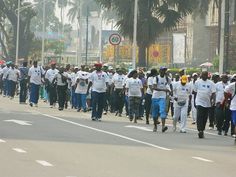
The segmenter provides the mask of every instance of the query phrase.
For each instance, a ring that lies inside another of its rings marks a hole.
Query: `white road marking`
[[[99,129],[84,125],[74,122],[68,120],[53,116],[45,114],[41,114],[41,115],[51,118],[64,122],[68,123],[81,127],[95,131],[110,135],[124,139],[134,142],[141,144],[142,144],[152,147],[167,151],[171,151],[172,149],[167,148],[159,146],[157,146],[157,145],[142,141],[132,138],[118,134],[103,130]]]
[[[152,130],[145,127],[137,126],[127,125],[129,126],[124,126],[128,128],[133,128],[146,131],[151,132],[152,132]]]
[[[24,125],[27,126],[32,125],[31,122],[27,121],[17,120],[13,119],[11,120],[3,120],[6,122],[12,122],[20,125]]]
[[[24,150],[19,148],[13,148],[13,150],[19,153],[28,153]]]
[[[36,162],[43,166],[48,167],[53,167],[53,165],[46,161],[40,160],[36,160]]]
[[[212,160],[204,159],[206,158],[196,157],[191,157],[194,159],[206,162],[213,163],[213,161]]]
[[[1,139],[0,138],[0,143],[6,143],[6,141],[5,141]]]

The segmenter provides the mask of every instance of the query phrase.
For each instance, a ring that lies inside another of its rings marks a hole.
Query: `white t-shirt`
[[[112,79],[112,81],[113,85],[114,83],[115,89],[123,89],[123,84],[125,79],[125,75],[121,74],[123,75],[115,74]]]
[[[196,104],[197,106],[201,106],[207,108],[208,108],[212,106],[211,103],[211,97],[212,93],[214,93],[216,92],[216,88],[214,83],[210,80],[202,81],[204,80],[200,79],[195,82],[195,84],[194,91],[197,92],[196,98],[195,102],[196,100]]]
[[[143,88],[142,82],[139,78],[133,79],[135,78],[130,78],[126,80],[126,88],[128,88],[128,96],[131,97],[129,96],[141,97],[142,95],[141,89]]]
[[[189,98],[189,97],[191,94],[191,88],[190,84],[187,83],[186,85],[182,85],[180,81],[179,82],[175,82],[175,84],[173,86],[173,96],[179,100],[177,102],[185,101],[188,102]]]
[[[79,70],[78,75],[76,79],[76,83],[79,78],[79,83],[78,81],[77,86],[75,92],[76,93],[82,94],[86,94],[87,93],[88,85],[88,81],[89,73],[85,71],[80,71]]]
[[[112,79],[114,74],[110,72],[107,73],[108,77],[108,84],[109,86],[112,85]]]
[[[228,84],[229,83],[223,83],[222,81],[217,83],[216,84],[216,103],[223,103],[224,99],[224,91]]]
[[[98,71],[93,71],[90,76],[89,79],[90,82],[91,80],[92,84],[92,91],[99,92],[97,93],[102,93],[106,92],[107,87],[106,84],[109,81],[107,73],[106,73],[102,71],[96,72]]]
[[[150,95],[152,95],[152,91],[150,87],[153,87],[153,81],[154,77],[149,77],[147,81],[147,88],[148,86],[146,93]]]
[[[18,77],[20,73],[19,70],[14,68],[15,69],[10,68],[7,73],[8,79],[9,80],[16,82],[17,82]]]
[[[5,66],[2,71],[3,75],[3,79],[6,79],[8,70],[10,69],[10,67]]]
[[[157,78],[158,76],[158,84],[157,81],[156,77],[153,78],[153,85],[157,85],[157,88],[160,89],[166,89],[170,90],[170,84],[169,86],[170,81],[169,80],[171,79],[167,78],[169,79],[167,80],[166,76],[162,77],[158,75]],[[152,98],[166,98],[167,93],[165,91],[161,91],[153,90]]]
[[[63,82],[62,79],[62,75],[67,78],[68,78],[68,73],[64,72],[62,74],[58,73],[55,75],[55,79],[57,80],[57,85],[60,86],[65,86],[67,84],[67,80]]]
[[[42,76],[45,72],[42,67],[38,66],[36,68],[33,66],[29,69],[28,76],[30,76],[30,83],[33,83],[37,85],[41,85],[42,83],[41,78]]]
[[[234,82],[230,84],[225,88],[225,92],[231,94],[232,96],[231,104],[230,105],[230,109],[231,111],[235,111],[236,109],[236,97],[235,93],[236,93],[235,89],[235,85],[236,83]]]
[[[56,69],[49,69],[46,73],[45,78],[48,79],[51,84],[52,82],[55,77],[55,76],[59,71]]]

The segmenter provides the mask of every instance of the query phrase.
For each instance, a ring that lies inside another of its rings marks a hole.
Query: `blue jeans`
[[[30,101],[29,99],[30,103],[32,103],[37,104],[38,102],[39,97],[39,93],[40,85],[37,85],[33,83],[29,84],[31,85],[30,90]]]
[[[9,87],[8,94],[10,97],[14,97],[15,96],[16,86],[17,82],[11,80],[7,81],[9,82]]]
[[[153,98],[152,101],[152,115],[153,119],[157,119],[160,114],[160,118],[162,119],[166,119],[167,115],[166,110],[166,99],[164,98]]]
[[[75,94],[75,88],[72,88],[71,91],[71,100],[72,106],[73,108],[77,108],[78,106],[78,96],[76,92]]]
[[[85,94],[78,94],[78,109],[82,109],[81,108],[85,111],[86,111],[86,99],[87,95]]]
[[[92,118],[94,118],[101,119],[102,117],[103,110],[105,105],[105,98],[106,100],[105,95],[107,93],[102,93],[94,92],[93,90],[92,95]]]

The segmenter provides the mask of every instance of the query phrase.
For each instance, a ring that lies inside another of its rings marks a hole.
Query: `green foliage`
[[[215,58],[213,58],[213,65],[214,69],[218,69],[219,67],[219,56],[215,56]]]

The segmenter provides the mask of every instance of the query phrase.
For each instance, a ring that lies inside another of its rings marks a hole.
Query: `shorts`
[[[162,119],[166,119],[167,115],[166,110],[166,99],[164,98],[153,98],[152,101],[152,115],[153,119],[157,119],[160,114],[160,118]]]

